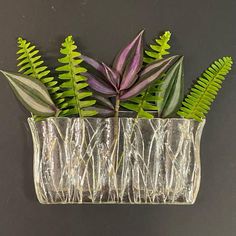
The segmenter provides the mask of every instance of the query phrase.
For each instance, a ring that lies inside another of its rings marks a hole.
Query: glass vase
[[[35,188],[39,202],[45,204],[117,203],[148,204],[194,204],[199,190],[201,172],[200,159],[200,140],[205,121],[201,122],[185,119],[161,119],[157,118],[151,119],[119,118],[50,118],[40,121],[35,121],[29,117],[28,122],[32,133],[34,149],[34,162],[33,167]]]

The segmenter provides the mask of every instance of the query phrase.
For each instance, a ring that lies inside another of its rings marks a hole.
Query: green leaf
[[[129,110],[137,112],[139,111],[139,106],[136,104],[127,102],[123,102],[122,101],[121,106]]]
[[[79,115],[81,117],[92,116],[98,113],[94,110],[88,110],[90,111],[84,110],[92,107],[97,101],[92,99],[92,92],[87,90],[88,84],[86,81],[87,80],[83,73],[87,71],[85,68],[80,65],[82,61],[79,57],[81,54],[76,51],[77,47],[72,37],[73,36],[68,36],[62,44],[62,47],[60,51],[63,57],[57,60],[63,64],[56,69],[59,73],[59,78],[62,82],[60,86],[62,90],[61,97],[65,100],[60,102],[59,106],[62,111],[59,116]]]
[[[184,95],[184,91],[183,68],[183,57],[181,57],[168,71],[164,77],[162,82],[159,86],[159,92],[156,94],[163,99],[157,101],[157,105],[159,108],[158,114],[159,116],[164,118],[172,116],[180,107],[183,100]]]
[[[90,107],[91,110],[88,109],[90,108],[86,109],[83,109],[82,112],[82,116],[85,117],[89,117],[97,115],[99,113],[95,110],[94,110],[93,106],[91,109]]]
[[[155,39],[156,43],[155,45],[150,45],[151,51],[146,50],[145,52],[147,56],[148,57],[144,57],[144,62],[149,63],[153,62],[155,60],[159,60],[163,58],[163,56],[168,55],[169,53],[170,45],[167,43],[169,42],[171,37],[171,33],[168,31],[167,30],[164,34],[159,37],[159,39]]]
[[[182,103],[182,107],[179,110],[177,114],[184,118],[190,119],[194,119],[200,122],[204,119],[209,110],[212,103],[215,99],[218,92],[225,77],[230,71],[232,67],[233,61],[231,57],[224,57],[219,59],[212,64],[208,69],[206,69],[202,76],[197,80],[195,84],[192,88],[190,92]]]
[[[148,112],[147,112],[142,109],[141,108],[138,114],[138,117],[150,119],[152,119],[154,116]]]
[[[149,112],[152,111],[157,111],[157,107],[155,106],[155,102],[157,98],[156,96],[153,97],[149,92],[148,88],[147,90],[143,92],[139,95],[133,98],[132,98],[126,102],[122,102],[121,105],[123,107],[129,110],[133,111],[137,113],[137,117],[150,119],[154,117],[154,115]]]
[[[22,103],[28,111],[36,115],[45,117],[50,116],[52,116],[58,114],[58,110],[55,105],[51,99],[49,94],[45,85],[38,80],[33,78],[31,78],[25,75],[18,74],[1,71],[7,79],[9,82],[14,92],[17,97]]]

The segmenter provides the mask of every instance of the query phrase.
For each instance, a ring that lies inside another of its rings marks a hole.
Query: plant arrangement
[[[17,97],[32,114],[36,118],[42,118],[52,116],[77,116],[81,117],[98,116],[111,116],[118,117],[120,110],[126,111],[130,110],[134,112],[136,117],[148,118],[159,117],[165,118],[179,116],[190,119],[192,118],[200,121],[204,118],[217,94],[225,77],[230,70],[233,63],[231,57],[224,57],[214,62],[203,74],[196,82],[190,92],[183,101],[184,92],[183,73],[183,57],[174,56],[163,59],[163,57],[169,54],[170,45],[168,44],[171,36],[171,32],[166,32],[157,40],[155,44],[150,45],[151,51],[145,51],[146,56],[143,58],[143,31],[141,31],[132,42],[119,52],[114,61],[111,67],[79,53],[72,36],[68,36],[63,43],[60,51],[63,57],[58,60],[62,65],[56,68],[57,74],[57,78],[53,77],[50,70],[45,65],[38,50],[29,42],[21,38],[18,39],[18,61],[19,73],[11,73],[2,71],[8,80]],[[88,63],[94,70],[89,71],[85,68]],[[86,63],[83,67],[81,64],[84,61]]]
[[[200,181],[200,139],[206,116],[226,76],[230,72],[233,62],[231,57],[223,57],[213,62],[196,81],[186,96],[184,96],[184,87],[183,56],[174,55],[169,57],[171,33],[167,31],[145,50],[144,47],[143,30],[135,38],[119,51],[112,64],[108,65],[101,61],[80,53],[72,36],[67,36],[61,46],[60,52],[62,56],[58,60],[59,64],[54,71],[50,71],[44,62],[36,46],[22,38],[18,38],[18,73],[1,71],[7,79],[16,96],[30,113],[32,117],[28,120],[31,130],[34,143],[34,175],[36,192],[40,203],[56,203],[109,202],[193,204],[198,192]],[[57,119],[57,117],[70,117],[63,119]]]
[[[132,111],[133,116],[140,118],[150,118],[159,117],[163,118],[172,117],[180,117],[202,121],[207,113],[218,92],[225,77],[231,69],[233,62],[231,57],[224,57],[215,61],[210,67],[206,69],[193,86],[189,94],[184,99],[184,90],[183,57],[179,56],[165,57],[169,54],[171,33],[167,31],[151,45],[149,50],[145,50],[145,57],[143,46],[143,30],[128,45],[119,52],[111,66],[110,66],[81,54],[78,50],[72,36],[68,36],[62,44],[60,52],[63,56],[57,61],[62,64],[56,68],[56,73],[52,73],[45,64],[35,46],[21,38],[18,38],[18,61],[19,73],[2,72],[8,80],[17,97],[22,103],[32,114],[35,119],[41,119],[52,116],[68,116],[88,117],[92,116],[119,117],[120,113],[125,117],[126,111]]]

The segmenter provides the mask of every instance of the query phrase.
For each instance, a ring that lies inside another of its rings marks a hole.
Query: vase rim
[[[58,120],[93,120],[112,120],[116,118],[114,117],[51,117],[43,118],[45,119],[38,121],[34,121],[36,120],[32,117],[27,118],[28,122],[39,122],[43,121]],[[203,122],[204,124],[206,121],[206,119],[203,119],[202,122],[199,122],[193,119],[179,118],[153,118],[149,119],[145,118],[137,118],[138,120],[160,120],[161,122],[161,120],[165,121],[163,120],[181,121],[189,121],[201,123]],[[132,117],[118,117],[119,120],[135,120],[136,118]]]

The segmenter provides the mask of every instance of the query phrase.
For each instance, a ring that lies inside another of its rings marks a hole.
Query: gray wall
[[[60,236],[81,235],[85,236],[100,235],[132,235],[139,236],[143,235],[182,236],[231,236],[236,235],[236,192],[235,183],[236,175],[235,136],[236,130],[235,124],[236,116],[235,102],[236,96],[236,66],[224,85],[208,116],[203,135],[201,152],[202,164],[202,182],[199,196],[195,206],[118,206],[107,205],[103,206],[86,205],[82,206],[43,206],[37,202],[34,190],[32,174],[32,142],[26,119],[28,114],[16,100],[6,81],[1,76],[0,83],[0,183],[0,236],[36,236],[40,235]],[[186,89],[190,86],[193,80],[215,59],[224,55],[231,55],[236,59],[236,33],[235,20],[236,0],[144,0],[69,0],[10,0],[6,1],[0,0],[0,69],[16,71],[16,40],[18,36],[22,36],[38,45],[51,65],[55,65],[60,43],[64,36],[72,33],[79,42],[81,51],[110,63],[118,49],[126,43],[142,28],[146,29],[145,37],[148,43],[160,32],[169,29],[173,32],[172,53],[185,54],[185,71]]]

